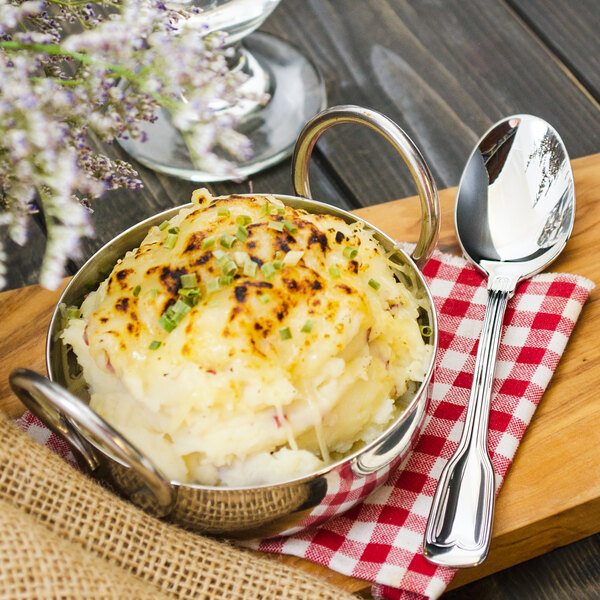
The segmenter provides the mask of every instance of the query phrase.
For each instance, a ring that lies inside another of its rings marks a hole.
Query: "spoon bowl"
[[[424,539],[424,554],[433,563],[455,568],[476,566],[485,560],[489,549],[495,492],[494,473],[487,446],[487,435],[494,370],[506,306],[519,283],[544,269],[560,254],[572,232],[575,209],[573,174],[565,147],[558,133],[545,120],[529,115],[514,115],[499,121],[482,138],[468,160],[459,185],[455,213],[456,232],[464,254],[488,279],[488,300],[478,348],[465,424],[457,450],[443,470],[433,501]]]

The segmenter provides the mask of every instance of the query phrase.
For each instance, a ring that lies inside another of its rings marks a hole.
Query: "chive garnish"
[[[252,220],[250,216],[243,214],[239,215],[236,219],[236,223],[237,223],[242,226],[244,226],[252,222]]]
[[[306,321],[301,329],[301,332],[306,333],[310,333],[312,330],[315,324],[313,320],[310,319],[306,320]]]
[[[339,278],[341,275],[339,268],[336,266],[331,266],[329,269],[329,273],[332,278]]]
[[[174,226],[168,229],[168,233],[174,234],[178,234],[180,232],[180,228],[178,226]]]
[[[223,274],[227,276],[233,276],[237,272],[238,268],[235,262],[231,260],[228,260],[228,261],[224,263],[221,267],[222,267]]]
[[[219,278],[214,278],[207,281],[206,286],[207,293],[211,293],[216,291],[220,289],[219,280]]]
[[[269,228],[282,232],[284,228],[284,225],[282,221],[270,221],[268,224],[268,228]]]
[[[135,297],[139,296],[139,294],[141,290],[141,286],[139,285],[138,285],[134,288],[133,292],[133,296]]]
[[[283,327],[279,329],[279,332],[281,340],[288,340],[292,338],[292,335],[289,327]]]
[[[354,247],[350,246],[346,246],[343,251],[343,255],[344,257],[349,259],[353,259],[357,256],[358,252],[358,249]]]
[[[205,250],[214,246],[215,242],[214,236],[208,236],[202,240],[202,244],[201,246],[203,250]]]
[[[169,221],[165,220],[164,221],[159,224],[161,225],[158,225],[159,230],[163,231],[165,229],[169,226]]]
[[[169,249],[173,249],[177,242],[178,236],[177,234],[169,233],[168,233],[163,244],[165,247]]]
[[[180,279],[181,284],[183,288],[196,288],[198,285],[196,273],[191,273],[187,274],[183,274]]]
[[[184,302],[190,306],[196,306],[199,302],[202,296],[202,293],[200,289],[196,287],[197,288],[181,288],[178,292]]]
[[[217,260],[218,261],[222,259],[226,256],[226,254],[223,250],[219,249],[217,249],[213,251],[212,254]]]
[[[249,233],[247,229],[242,225],[238,225],[238,227],[236,233],[236,237],[243,243],[248,239]]]
[[[270,215],[272,206],[268,201],[263,205],[263,207],[262,211],[264,215]]]
[[[263,273],[264,277],[268,280],[274,277],[276,270],[273,264],[271,263],[265,263],[261,266],[261,270]]]
[[[218,278],[218,280],[220,285],[223,286],[231,285],[232,284],[234,279],[232,275],[224,275]]]
[[[264,293],[258,298],[261,303],[265,304],[269,302],[270,300],[270,296],[266,293]]]
[[[170,332],[174,330],[177,324],[166,312],[159,318],[158,324],[166,331],[170,333]]]
[[[243,272],[245,276],[250,277],[255,277],[257,270],[258,264],[253,261],[249,258],[248,259],[244,264],[243,271]]]
[[[219,243],[224,247],[230,249],[234,246],[237,241],[236,237],[228,233],[226,233],[220,236]]]
[[[283,218],[282,222],[285,228],[288,232],[293,234],[298,233],[298,228],[292,223],[288,220]]]
[[[283,261],[281,260],[276,260],[272,262],[273,266],[276,270],[282,270],[284,266],[285,266]]]
[[[230,214],[230,210],[225,207],[219,207],[217,213],[218,211],[218,216],[229,216]]]
[[[71,306],[67,308],[67,319],[73,319],[80,318],[81,316],[81,312],[79,308],[75,306]]]
[[[420,328],[421,335],[424,337],[428,337],[432,335],[433,331],[433,329],[428,325],[421,325]]]
[[[149,348],[151,350],[156,350],[161,346],[162,342],[157,340],[155,340],[150,343]]]
[[[281,207],[277,207],[276,209],[276,213],[279,215],[281,215],[285,214],[285,208]]]
[[[178,323],[190,310],[190,306],[181,298],[171,307],[173,318]]]
[[[370,279],[367,284],[375,290],[377,290],[380,288],[381,284],[377,281],[373,279]]]

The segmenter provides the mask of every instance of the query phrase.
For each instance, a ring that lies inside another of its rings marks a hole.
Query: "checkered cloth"
[[[428,513],[441,470],[456,448],[462,430],[470,389],[477,345],[487,300],[486,280],[463,259],[436,252],[424,271],[438,311],[439,327],[439,346],[430,405],[417,446],[401,471],[397,472],[363,502],[323,524],[288,537],[256,542],[255,547],[264,551],[296,555],[321,564],[347,575],[373,582],[373,595],[377,598],[416,600],[439,597],[453,577],[454,570],[433,565],[423,558],[422,545]],[[489,447],[496,475],[496,488],[500,488],[527,427],[557,364],[593,283],[581,277],[567,274],[541,274],[522,284],[508,305],[497,364],[490,418]],[[19,424],[32,435],[67,458],[68,448],[27,413]],[[353,490],[339,489],[338,494],[345,502],[351,503]],[[376,481],[366,483],[375,487]]]

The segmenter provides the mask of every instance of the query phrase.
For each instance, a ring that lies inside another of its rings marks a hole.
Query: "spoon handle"
[[[490,543],[495,491],[494,473],[487,447],[487,436],[494,369],[501,336],[503,319],[510,293],[505,285],[495,286],[489,287],[489,295],[474,368],[473,381],[464,427],[457,450],[443,469],[433,501],[424,539],[424,554],[431,562],[450,567],[469,567],[478,565],[486,558]]]

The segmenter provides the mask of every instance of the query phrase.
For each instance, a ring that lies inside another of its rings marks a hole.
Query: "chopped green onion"
[[[214,278],[212,279],[207,281],[206,286],[207,293],[211,293],[216,291],[220,289],[219,278]]]
[[[268,228],[269,228],[282,232],[284,228],[284,225],[282,221],[270,221],[268,224]]]
[[[215,240],[214,236],[208,236],[202,240],[202,244],[201,246],[203,250],[205,250],[214,246],[215,242]]]
[[[271,263],[265,263],[261,266],[261,270],[265,278],[268,280],[274,277],[276,270],[273,264]]]
[[[238,268],[234,261],[230,260],[229,260],[222,265],[221,266],[222,270],[224,274],[224,275],[233,277],[238,270]]]
[[[252,221],[251,217],[247,215],[244,214],[240,215],[236,218],[236,223],[237,223],[242,226],[244,226],[251,223]]]
[[[276,270],[281,270],[283,269],[285,265],[283,261],[281,260],[276,260],[272,262],[273,266]]]
[[[277,207],[275,212],[277,213],[275,214],[281,215],[285,214],[285,208],[283,207]]]
[[[182,320],[185,315],[189,312],[191,308],[189,304],[187,304],[181,297],[171,308],[172,313],[172,317],[177,323]]]
[[[295,266],[299,261],[302,257],[305,251],[288,251],[283,260],[283,264],[290,266]]]
[[[225,207],[219,207],[218,210],[218,216],[229,216],[230,214],[230,210]]]
[[[331,266],[329,269],[329,273],[332,278],[339,278],[341,275],[339,268],[336,266]]]
[[[237,241],[236,237],[228,233],[226,233],[220,236],[219,243],[224,247],[230,249],[234,246]]]
[[[269,215],[271,214],[271,210],[272,206],[268,201],[263,205],[263,207],[262,211],[264,215]]]
[[[193,288],[187,289],[181,288],[178,292],[182,297],[183,301],[190,306],[196,306],[199,302],[202,296],[202,291],[198,288]]]
[[[270,301],[270,297],[269,294],[265,293],[258,297],[258,299],[261,303],[265,304],[269,302]]]
[[[289,327],[283,327],[279,329],[279,332],[281,340],[288,340],[292,338],[292,335]]]
[[[217,249],[213,251],[212,254],[217,260],[218,261],[222,259],[226,256],[226,254],[223,250],[219,249]]]
[[[380,288],[381,284],[377,281],[373,279],[370,279],[367,284],[375,290],[377,290]]]
[[[162,344],[162,342],[160,341],[155,340],[150,343],[149,348],[151,350],[157,350]]]
[[[169,221],[165,220],[159,225],[158,226],[159,230],[163,231],[165,229],[170,225]]]
[[[158,324],[169,333],[175,329],[177,324],[166,312],[159,318]]]
[[[190,273],[188,274],[183,274],[180,279],[181,284],[183,288],[194,288],[198,286],[197,278],[196,273]]]
[[[71,306],[67,308],[67,319],[73,319],[80,318],[81,316],[81,312],[79,308],[75,306]]]
[[[292,223],[288,220],[283,218],[282,222],[284,226],[287,231],[293,234],[298,233],[298,228]]]
[[[343,251],[343,255],[344,257],[349,259],[353,259],[357,256],[358,252],[358,249],[354,247],[350,246],[346,246]]]
[[[168,233],[163,244],[165,247],[169,249],[173,249],[176,244],[178,239],[178,235],[176,234]]]
[[[315,324],[313,320],[310,319],[306,320],[306,321],[301,329],[301,332],[306,333],[310,333],[312,330]]]
[[[153,298],[157,298],[159,294],[158,289],[155,288],[151,288],[148,292],[149,295]]]
[[[248,239],[249,233],[247,229],[242,225],[238,225],[237,231],[236,233],[236,237],[243,243]]]
[[[234,279],[232,275],[224,275],[218,278],[218,280],[220,285],[223,286],[231,285],[232,284]]]
[[[244,264],[243,269],[243,271],[244,275],[248,277],[255,277],[257,270],[258,264],[253,261],[249,258],[248,259]]]
[[[139,296],[139,294],[141,290],[141,286],[139,285],[138,285],[134,288],[133,292],[133,296],[135,297]]]
[[[174,234],[178,234],[180,232],[180,228],[178,226],[174,226],[168,229],[168,233]]]
[[[420,328],[421,335],[424,337],[428,337],[432,335],[433,331],[433,329],[428,325],[421,325]]]

